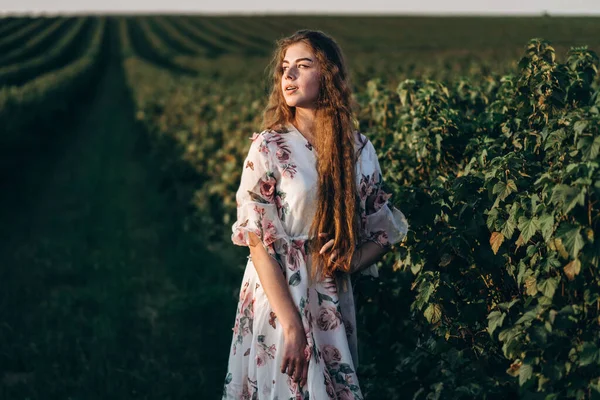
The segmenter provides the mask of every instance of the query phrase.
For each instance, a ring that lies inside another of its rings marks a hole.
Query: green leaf
[[[526,218],[528,217],[521,216],[518,223],[518,227],[523,237],[523,242],[528,242],[531,237],[538,231],[540,230],[540,225],[536,216],[530,219]]]
[[[428,280],[423,280],[419,286],[418,291],[419,292],[415,299],[415,304],[418,309],[422,309],[424,305],[428,302],[430,297],[433,293],[435,291],[435,287],[433,283]]]
[[[561,224],[557,233],[560,238],[562,239],[562,243],[569,254],[574,259],[578,257],[580,251],[585,244],[583,237],[581,234],[581,228],[580,226],[568,223]]]
[[[501,303],[498,304],[498,308],[499,308],[504,311],[507,311],[511,309],[513,305],[520,301],[520,299],[519,298],[515,298],[509,302],[505,302]]]
[[[527,364],[523,364],[519,369],[519,385],[521,386],[525,383],[532,377],[533,373],[533,369],[531,365]]]
[[[588,125],[588,123],[589,122],[580,120],[574,123],[573,128],[574,131],[578,136],[582,134],[585,129]]]
[[[500,181],[494,185],[494,186],[492,190],[492,194],[495,194],[500,193],[506,190],[506,185],[504,182]]]
[[[518,328],[512,327],[504,330],[500,332],[498,338],[503,344],[502,348],[504,356],[507,358],[513,358],[517,352],[520,346],[518,337],[523,335]]]
[[[329,301],[333,303],[337,303],[337,301],[335,301],[329,296],[318,291],[317,292],[318,300],[318,304],[321,305],[323,301]]]
[[[495,184],[492,190],[493,194],[498,193],[498,197],[495,203],[498,203],[498,201],[502,201],[508,197],[512,193],[518,191],[514,180],[508,180],[507,184],[501,181]]]
[[[557,278],[549,278],[539,283],[538,284],[538,288],[544,295],[545,296],[551,299],[553,298],[555,292],[559,282]]]
[[[428,322],[432,324],[435,324],[440,321],[442,313],[442,312],[441,308],[439,304],[430,303],[424,312],[424,315]]]
[[[543,213],[539,219],[539,223],[542,235],[545,241],[548,241],[554,232],[554,221],[555,223],[554,213],[549,214]]]
[[[515,325],[521,324],[525,324],[530,322],[536,318],[537,318],[537,312],[534,310],[530,310],[525,313],[516,321]]]
[[[600,352],[597,346],[593,343],[589,342],[585,342],[582,347],[581,353],[579,355],[579,363],[581,366],[585,366],[589,365],[593,363],[600,363]]]
[[[300,271],[298,271],[292,275],[289,280],[289,285],[293,287],[293,286],[297,286],[301,281]]]
[[[591,161],[595,159],[598,155],[600,151],[600,136],[593,139],[590,137],[584,137],[579,140],[577,144],[577,149],[581,149],[584,160]]]
[[[498,218],[498,209],[494,208],[495,209],[491,209],[488,213],[488,218],[487,216],[486,224],[489,230],[493,231],[494,229],[494,225],[495,223]]]
[[[488,321],[488,325],[487,329],[490,335],[491,336],[496,329],[502,326],[505,316],[506,318],[506,313],[496,310],[497,311],[493,311],[487,316]]]
[[[547,137],[546,142],[544,147],[544,151],[551,147],[554,147],[559,148],[566,137],[566,134],[564,128],[561,128],[557,130],[552,132],[551,132],[549,136]]]
[[[551,201],[554,205],[558,207],[563,214],[567,214],[573,207],[578,204],[582,206],[584,205],[585,197],[585,193],[584,189],[563,184],[560,184],[555,186],[552,190]]]
[[[501,232],[505,239],[509,239],[513,236],[516,225],[515,220],[511,217],[509,217],[509,218],[505,223],[502,228]]]
[[[341,363],[343,364],[340,364],[339,371],[345,374],[349,374],[354,373],[354,371],[349,364],[345,363]]]

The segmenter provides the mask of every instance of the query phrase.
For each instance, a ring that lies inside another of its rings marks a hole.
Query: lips
[[[298,87],[291,85],[290,85],[285,88],[285,92],[289,94],[294,93],[298,88]]]

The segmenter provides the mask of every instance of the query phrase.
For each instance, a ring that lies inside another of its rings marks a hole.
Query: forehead
[[[287,61],[292,62],[297,59],[304,58],[309,58],[315,62],[315,57],[310,47],[306,44],[302,42],[298,42],[291,45],[287,48],[285,52],[283,61]]]

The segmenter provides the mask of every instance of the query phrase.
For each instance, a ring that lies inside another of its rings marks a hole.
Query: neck
[[[309,142],[313,143],[314,133],[314,129],[315,111],[311,109],[300,108],[296,108],[295,117],[293,121],[294,126],[302,133]]]

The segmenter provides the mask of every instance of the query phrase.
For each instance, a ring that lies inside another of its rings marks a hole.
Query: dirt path
[[[181,399],[218,398],[224,377],[235,308],[234,289],[240,277],[214,260],[194,237],[181,230],[182,211],[173,203],[169,192],[161,193],[158,163],[147,155],[147,140],[133,119],[133,106],[128,96],[121,67],[115,25],[111,23],[110,58],[92,99],[77,112],[63,133],[36,157],[26,171],[19,171],[20,183],[2,195],[0,210],[0,380],[0,398],[29,399]]]

